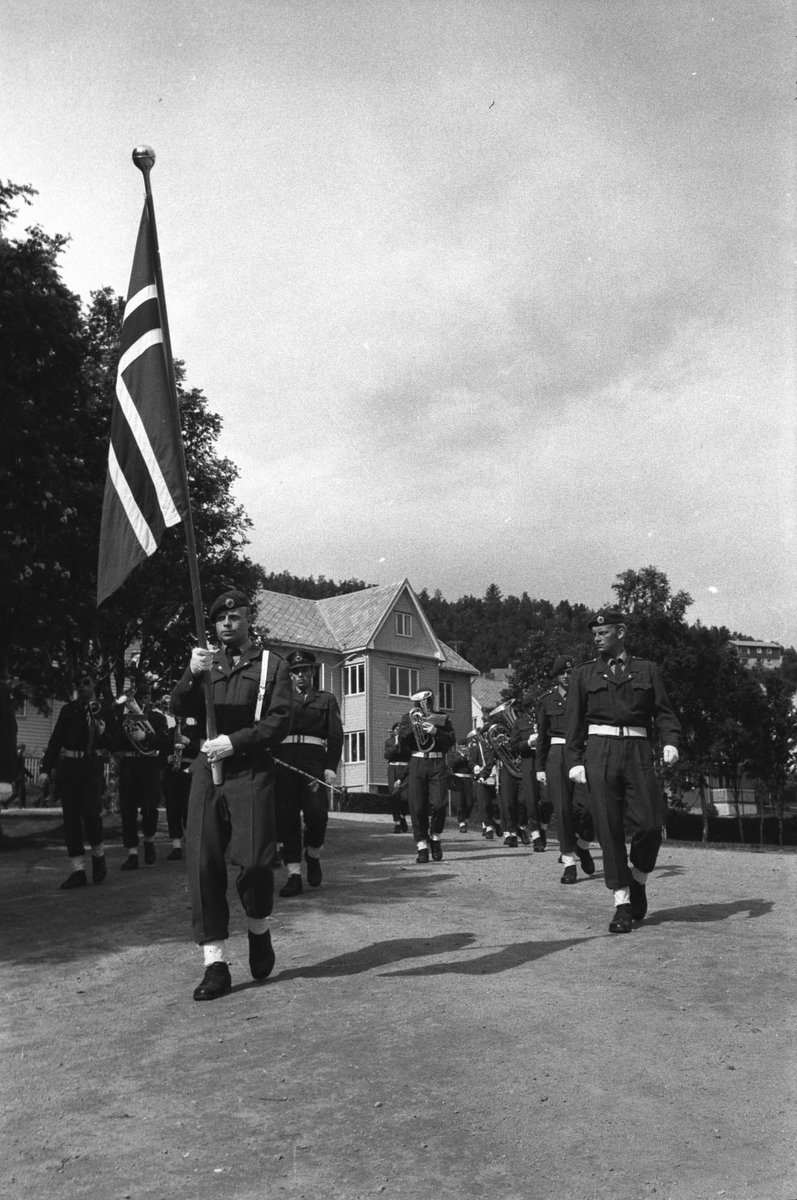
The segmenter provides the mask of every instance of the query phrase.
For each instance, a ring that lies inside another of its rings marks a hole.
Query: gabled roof
[[[484,711],[490,711],[502,702],[502,693],[507,685],[506,680],[489,679],[482,675],[472,681],[471,686],[472,695]]]
[[[416,610],[434,646],[439,648],[438,660],[445,669],[476,675],[478,671],[452,649],[437,639],[408,581],[404,579],[398,583],[370,588],[320,600],[305,599],[270,591],[260,591],[257,596],[257,623],[268,628],[269,638],[278,643],[289,643],[317,649],[326,649],[344,653],[369,648],[402,591],[407,589],[415,604]]]

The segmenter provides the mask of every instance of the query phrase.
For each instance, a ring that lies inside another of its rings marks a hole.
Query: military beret
[[[297,650],[288,655],[287,660],[290,671],[297,671],[307,667],[314,668],[317,664],[316,658],[311,652],[304,650]]]
[[[587,624],[590,629],[596,626],[609,625],[623,625],[627,624],[627,617],[618,610],[606,608],[596,613]]]
[[[241,590],[231,589],[218,596],[211,606],[209,614],[211,620],[215,619],[219,613],[243,607],[250,608],[250,601]]]
[[[556,658],[553,664],[551,671],[552,676],[557,676],[566,672],[572,669],[574,664],[571,657],[561,655]]]

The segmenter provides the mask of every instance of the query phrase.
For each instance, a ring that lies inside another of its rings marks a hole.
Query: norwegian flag
[[[155,268],[155,246],[146,203],[139,229],[121,335],[121,350],[111,424],[109,453],[100,538],[97,595],[98,606],[121,585],[132,570],[157,549],[165,529],[180,522],[188,513],[189,503],[176,398],[167,367]]]

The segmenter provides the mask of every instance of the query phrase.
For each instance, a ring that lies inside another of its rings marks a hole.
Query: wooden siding
[[[63,706],[63,702],[53,701],[51,715],[46,716],[36,711],[30,703],[26,702],[26,715],[17,713],[17,745],[24,744],[26,749],[26,757],[42,757],[45,751],[60,711]]]
[[[405,587],[399,594],[374,640],[374,648],[379,651],[404,655],[408,654],[433,659],[437,651],[435,643],[429,636],[421,621],[416,603]],[[397,610],[412,615],[412,637],[399,636],[396,632],[394,615]]]

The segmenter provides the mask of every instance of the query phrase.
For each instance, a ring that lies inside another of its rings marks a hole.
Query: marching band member
[[[447,783],[449,793],[453,793],[458,798],[456,804],[456,816],[459,832],[467,832],[467,819],[472,809],[473,801],[473,781],[467,743],[455,745],[448,753],[446,761],[449,772]]]
[[[409,782],[409,802],[413,833],[417,848],[417,864],[428,863],[430,855],[435,862],[443,859],[441,835],[445,826],[447,794],[446,789],[446,753],[457,739],[449,717],[435,710],[433,691],[424,690],[414,694],[411,698],[415,707],[403,716],[400,723],[399,740],[410,753]]]
[[[394,833],[408,832],[406,816],[409,810],[408,799],[409,752],[400,742],[398,737],[399,721],[392,726],[384,747],[384,757],[388,762],[388,787],[394,824]]]
[[[475,728],[468,734],[468,754],[474,782],[475,800],[482,828],[482,836],[488,840],[493,840],[497,833],[501,836],[501,827],[496,815],[497,804],[496,785],[496,762],[494,753],[483,735],[483,726],[481,730]]]
[[[138,818],[140,810],[145,864],[152,865],[156,860],[154,840],[157,828],[161,785],[161,756],[168,752],[170,739],[167,718],[152,707],[152,688],[148,680],[143,679],[136,686],[132,697],[125,697],[122,701],[126,708],[121,718],[122,729],[127,739],[127,748],[117,752],[119,763],[119,799],[123,842],[127,855],[120,867],[124,872],[139,868],[138,846]]]
[[[536,778],[540,783],[547,786],[548,797],[553,804],[564,871],[561,877],[561,884],[574,884],[577,880],[576,858],[580,860],[584,873],[592,876],[596,870],[589,848],[593,833],[592,820],[587,809],[584,788],[570,779],[565,761],[565,710],[573,659],[560,655],[553,664],[552,673],[557,685],[540,697],[537,712],[537,724],[538,728]]]
[[[532,844],[535,851],[544,850],[547,840],[546,829],[549,816],[540,803],[541,797],[535,769],[536,758],[537,728],[533,708],[533,692],[525,691],[522,695],[516,722],[510,734],[510,749],[518,757],[521,774],[522,788],[520,805],[521,821],[519,828],[520,840],[526,845]]]
[[[200,741],[198,725],[194,717],[176,721],[173,731],[173,750],[168,756],[162,778],[163,790],[169,836],[172,842],[172,849],[166,857],[169,861],[182,860],[184,833],[187,822],[191,778],[190,773],[191,765],[198,754]]]
[[[283,739],[275,753],[277,761],[276,788],[278,840],[282,846],[282,856],[289,873],[287,882],[280,891],[280,897],[294,897],[303,891],[301,868],[302,846],[302,819],[304,823],[304,842],[308,884],[317,888],[323,880],[320,859],[328,821],[329,799],[328,787],[335,784],[344,741],[342,722],[337,700],[332,693],[316,689],[313,676],[318,662],[311,652],[298,650],[289,654],[287,661],[293,688],[293,718],[290,734]],[[315,784],[294,771],[288,770],[291,765],[320,782]]]
[[[273,907],[274,873],[272,863],[276,848],[273,750],[289,731],[292,712],[292,689],[287,665],[281,657],[256,645],[250,638],[250,601],[237,589],[222,593],[213,603],[209,614],[221,646],[219,650],[195,648],[184,676],[171,695],[172,712],[178,717],[194,716],[203,726],[205,709],[201,673],[209,671],[218,735],[204,743],[192,769],[186,844],[187,868],[195,940],[203,949],[205,973],[193,996],[196,1001],[209,1001],[227,994],[232,987],[226,952],[229,924],[226,853],[238,871],[236,887],[247,918],[250,972],[255,980],[266,980],[276,963],[268,921]],[[222,771],[222,782],[213,781],[213,764]]]
[[[77,683],[77,698],[64,705],[59,714],[42,761],[38,783],[47,784],[54,770],[57,777],[57,790],[63,813],[66,848],[71,861],[72,872],[60,886],[61,891],[87,886],[84,837],[91,847],[92,883],[100,883],[107,877],[107,869],[103,841],[102,795],[104,785],[103,762],[98,753],[99,748],[112,744],[114,727],[112,709],[97,700],[95,692],[97,675],[92,668],[86,668],[80,674]]]
[[[590,625],[598,652],[596,659],[572,670],[565,717],[566,756],[570,779],[586,786],[595,831],[602,850],[606,885],[614,893],[615,915],[608,928],[613,933],[631,933],[633,920],[642,920],[647,912],[646,882],[656,862],[667,812],[655,773],[651,737],[655,728],[662,742],[664,763],[677,763],[680,725],[668,698],[658,669],[652,662],[631,656],[625,648],[626,621],[620,611],[608,609],[595,614]],[[630,866],[625,841],[625,825],[630,828]]]
[[[527,820],[524,803],[521,811],[522,800],[520,763],[510,749],[510,738],[517,719],[512,701],[507,701],[500,705],[489,714],[485,735],[495,754],[497,775],[497,794],[503,832],[503,845],[517,849],[520,823],[525,828]]]

